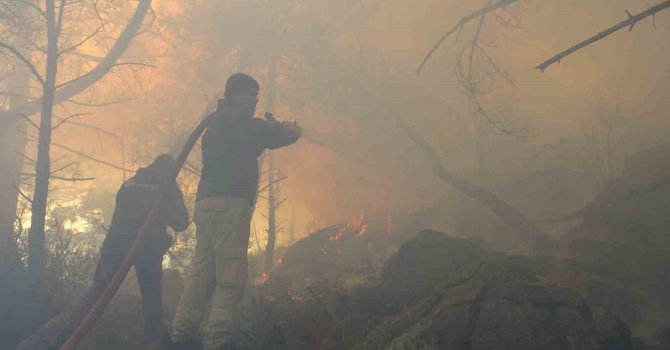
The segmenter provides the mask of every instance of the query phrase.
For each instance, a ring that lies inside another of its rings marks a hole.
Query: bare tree
[[[266,250],[265,255],[265,271],[270,271],[274,265],[274,250],[276,242],[277,232],[276,214],[277,208],[277,198],[275,178],[275,170],[274,152],[269,152],[267,156],[268,158],[268,167],[267,171],[268,189],[267,193],[268,203],[268,213],[267,218],[268,222]]]
[[[97,62],[92,69],[86,71],[76,70],[67,75],[59,74],[59,70],[65,69],[62,63],[68,55],[76,56],[79,63],[90,61],[76,54],[83,45],[94,39],[103,40],[105,23],[99,12],[100,1],[82,1],[70,2],[62,0],[56,6],[56,1],[37,2],[24,1],[32,10],[31,18],[37,30],[35,39],[26,38],[35,50],[33,55],[25,56],[20,49],[10,43],[0,42],[0,50],[13,58],[16,63],[26,67],[41,94],[40,97],[10,108],[3,120],[9,124],[24,119],[29,115],[40,112],[39,132],[34,193],[32,200],[31,228],[29,242],[28,270],[34,278],[39,279],[46,265],[44,249],[44,228],[48,195],[51,163],[49,154],[53,127],[53,106],[70,98],[85,90],[93,84],[101,79],[114,67],[133,64],[129,62],[118,63],[118,59],[129,45],[132,38],[136,35],[151,4],[151,0],[140,0],[133,16],[105,56]],[[96,23],[94,29],[88,29],[86,24]],[[23,13],[16,13],[20,19]]]
[[[594,103],[581,119],[582,142],[583,148],[582,156],[585,163],[594,176],[593,183],[595,190],[600,190],[608,181],[617,176],[622,161],[621,154],[623,144],[635,130],[634,126],[627,122],[621,103],[621,99],[617,96],[612,104],[607,104],[601,96],[596,96],[592,99],[588,99]]]
[[[274,252],[276,244],[278,229],[276,217],[278,208],[284,203],[285,199],[279,199],[278,190],[279,183],[285,178],[281,177],[278,172],[278,167],[276,166],[275,151],[267,151],[267,186],[261,190],[267,189],[268,210],[267,221],[268,219],[267,242],[265,256],[265,272],[271,271],[274,266]],[[268,75],[268,81],[267,94],[265,102],[265,106],[267,111],[273,110],[275,105],[276,97],[276,82],[277,78],[276,69],[276,63],[271,60]]]

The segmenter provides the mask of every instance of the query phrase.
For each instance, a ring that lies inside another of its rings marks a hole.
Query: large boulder
[[[433,231],[423,231],[404,245],[386,264],[381,276],[381,284],[374,292],[379,299],[392,300],[401,304],[383,306],[386,316],[373,327],[358,348],[365,349],[451,349],[459,350],[518,349],[618,349],[633,349],[629,328],[620,319],[602,307],[590,304],[573,289],[543,282],[542,278],[555,272],[553,261],[510,256],[485,251],[470,242]]]

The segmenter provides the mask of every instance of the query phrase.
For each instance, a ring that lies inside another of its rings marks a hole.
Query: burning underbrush
[[[241,310],[241,318],[235,333],[237,339],[255,349],[549,349],[663,349],[644,345],[637,335],[645,335],[648,342],[663,343],[636,328],[634,335],[630,329],[641,320],[648,305],[657,305],[642,286],[627,289],[615,278],[611,278],[612,271],[601,265],[599,272],[588,258],[577,254],[566,259],[546,257],[532,258],[504,254],[486,249],[474,242],[431,230],[416,232],[410,220],[357,216],[348,223],[323,229],[299,241],[281,254],[280,263],[269,273],[252,274]],[[119,312],[133,312],[113,305],[90,341],[117,339],[104,325],[119,330],[114,324]],[[166,275],[166,289],[178,294],[181,282]],[[131,328],[134,335],[123,342],[138,344],[142,327],[138,324]],[[176,297],[167,301],[167,315],[171,313]],[[657,319],[655,330],[664,324]]]
[[[508,255],[488,250],[473,242],[434,231],[419,231],[410,220],[356,217],[347,224],[324,229],[298,242],[285,253],[280,264],[264,283],[253,288],[247,313],[249,329],[255,330],[256,347],[279,349],[645,349],[670,349],[670,298],[668,239],[670,200],[670,172],[652,169],[657,162],[652,159],[634,167],[644,169],[653,176],[640,177],[639,172],[629,170],[624,178],[613,181],[583,212],[584,217],[561,241],[564,249],[557,249],[552,257],[532,258]]]
[[[485,251],[472,242],[429,230],[419,233],[404,244],[383,264],[378,276],[372,281],[351,289],[334,279],[313,277],[309,283],[302,280],[281,284],[275,281],[280,277],[270,277],[267,283],[253,289],[246,305],[246,330],[254,330],[255,347],[278,349],[521,349],[568,349],[567,342],[572,342],[579,349],[633,349],[633,341],[626,325],[615,315],[602,306],[588,302],[572,289],[560,286],[561,268],[551,259],[530,259]],[[291,269],[287,258],[283,269]],[[284,271],[282,278],[295,276]],[[323,243],[330,236],[323,231]],[[330,234],[339,230],[332,227]]]
[[[406,232],[411,232],[409,220],[394,220],[391,214],[368,217],[361,215],[356,216],[347,223],[322,229],[297,242],[286,251],[264,285],[267,291],[297,290],[321,281],[326,281],[346,290],[351,290],[374,283],[385,261],[409,238]]]
[[[670,300],[668,243],[670,183],[668,175],[642,181],[620,179],[614,182],[584,210],[584,219],[562,238],[563,250],[557,248],[552,257],[529,257],[505,254],[483,247],[480,243],[431,230],[424,230],[411,218],[358,215],[346,223],[322,229],[299,241],[284,251],[278,250],[279,262],[272,271],[262,273],[255,268],[262,257],[251,257],[249,283],[235,337],[255,349],[366,349],[449,349],[462,350],[511,349],[611,349],[670,349]],[[142,328],[139,313],[139,297],[120,294],[84,343],[97,345],[109,343],[121,348],[130,348],[141,343]],[[182,287],[178,273],[165,272],[166,316],[171,316]]]

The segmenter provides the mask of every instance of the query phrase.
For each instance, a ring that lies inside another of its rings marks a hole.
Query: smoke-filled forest
[[[0,349],[35,350],[60,349],[296,349],[613,350],[670,349],[670,0],[424,0],[212,0],[0,0]]]

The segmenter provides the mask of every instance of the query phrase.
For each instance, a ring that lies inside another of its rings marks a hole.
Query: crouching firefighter
[[[250,76],[238,73],[231,76],[227,81],[223,100],[219,101],[217,110],[209,116],[208,127],[202,139],[202,151],[203,167],[197,193],[194,218],[197,228],[195,254],[190,278],[177,308],[172,327],[172,349],[194,349],[198,348],[199,329],[201,322],[205,321],[202,333],[205,350],[234,349],[242,348],[234,336],[233,326],[238,305],[242,298],[247,280],[247,252],[249,241],[251,218],[259,181],[258,158],[265,149],[275,149],[296,143],[302,132],[296,123],[280,122],[270,117],[263,119],[253,117],[258,102],[259,84]]]
[[[164,154],[157,157],[149,166],[139,169],[135,176],[124,182],[117,194],[114,212],[111,223],[100,253],[100,258],[95,273],[93,282],[79,307],[73,314],[62,340],[66,339],[101,296],[130,249],[163,185],[169,180],[171,171],[176,164],[172,155]],[[177,232],[186,230],[189,224],[188,212],[185,206],[182,193],[177,185],[173,184],[170,188],[165,203],[154,224],[148,233],[148,237],[134,263],[141,294],[145,325],[148,336],[158,344],[166,331],[163,321],[162,297],[161,282],[163,257],[172,244],[172,239],[167,232],[167,225]]]

